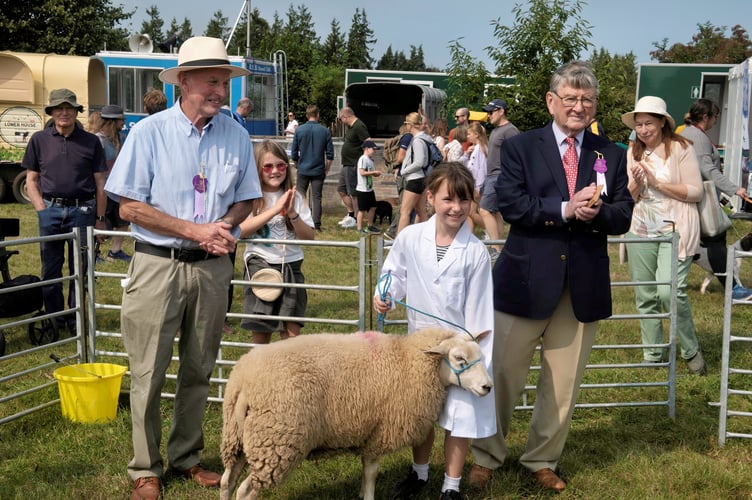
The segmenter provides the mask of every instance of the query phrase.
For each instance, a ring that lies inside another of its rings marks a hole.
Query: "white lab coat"
[[[425,222],[408,226],[398,235],[383,265],[382,275],[391,271],[391,282],[388,291],[393,298],[400,300],[417,309],[465,327],[470,333],[477,334],[489,329],[492,333],[480,342],[483,362],[491,378],[493,373],[491,366],[494,322],[492,277],[489,254],[483,244],[472,234],[467,223],[463,225],[441,261],[437,263],[435,236],[435,216]],[[439,425],[457,437],[478,438],[490,436],[496,433],[496,422],[493,391],[484,397],[477,397],[457,386],[449,386],[446,403],[439,419]],[[426,327],[440,327],[458,331],[458,335],[467,335],[460,330],[444,322],[412,310],[407,310],[408,334]]]

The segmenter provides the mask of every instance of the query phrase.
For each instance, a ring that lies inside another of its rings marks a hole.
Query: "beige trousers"
[[[541,343],[541,369],[536,387],[534,408],[531,420],[525,452],[520,459],[521,464],[533,472],[546,467],[555,470],[566,440],[580,384],[596,334],[597,322],[581,323],[574,317],[568,287],[552,316],[544,320],[533,320],[495,311],[493,364],[497,417],[497,434],[491,437],[475,440],[471,447],[477,464],[492,469],[500,468],[508,453],[505,438],[508,432],[515,406],[522,395],[536,346]]]

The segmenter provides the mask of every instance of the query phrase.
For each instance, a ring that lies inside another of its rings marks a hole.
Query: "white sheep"
[[[403,447],[422,443],[442,410],[448,385],[458,385],[478,396],[484,396],[491,390],[492,382],[480,359],[480,346],[467,335],[440,329],[424,329],[407,336],[369,332],[353,334],[312,334],[257,347],[240,358],[230,374],[224,398],[221,453],[225,469],[221,481],[220,499],[229,500],[245,463],[249,464],[249,474],[238,488],[237,499],[256,499],[260,491],[280,483],[313,451],[353,451],[362,455],[363,475],[360,496],[368,500],[373,500],[379,457]],[[475,337],[479,340],[490,332],[485,332]]]

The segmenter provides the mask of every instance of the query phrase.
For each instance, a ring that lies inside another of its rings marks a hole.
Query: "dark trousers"
[[[701,244],[706,248],[710,265],[712,270],[716,275],[721,285],[725,287],[725,276],[720,276],[716,273],[725,273],[727,264],[726,231],[713,237],[701,237]]]
[[[310,176],[298,173],[296,188],[304,197],[307,197],[307,192],[310,184],[311,195],[309,201],[311,205],[312,216],[316,230],[321,228],[322,202],[322,198],[324,182],[326,176],[324,173],[314,176]]]

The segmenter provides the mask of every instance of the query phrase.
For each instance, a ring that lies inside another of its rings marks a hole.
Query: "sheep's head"
[[[475,336],[475,341],[468,335],[455,335],[443,341],[437,346],[427,351],[428,354],[442,357],[443,361],[440,365],[439,377],[444,386],[457,385],[479,397],[487,395],[492,387],[492,381],[481,359],[481,352],[478,342],[491,332],[487,331]]]

